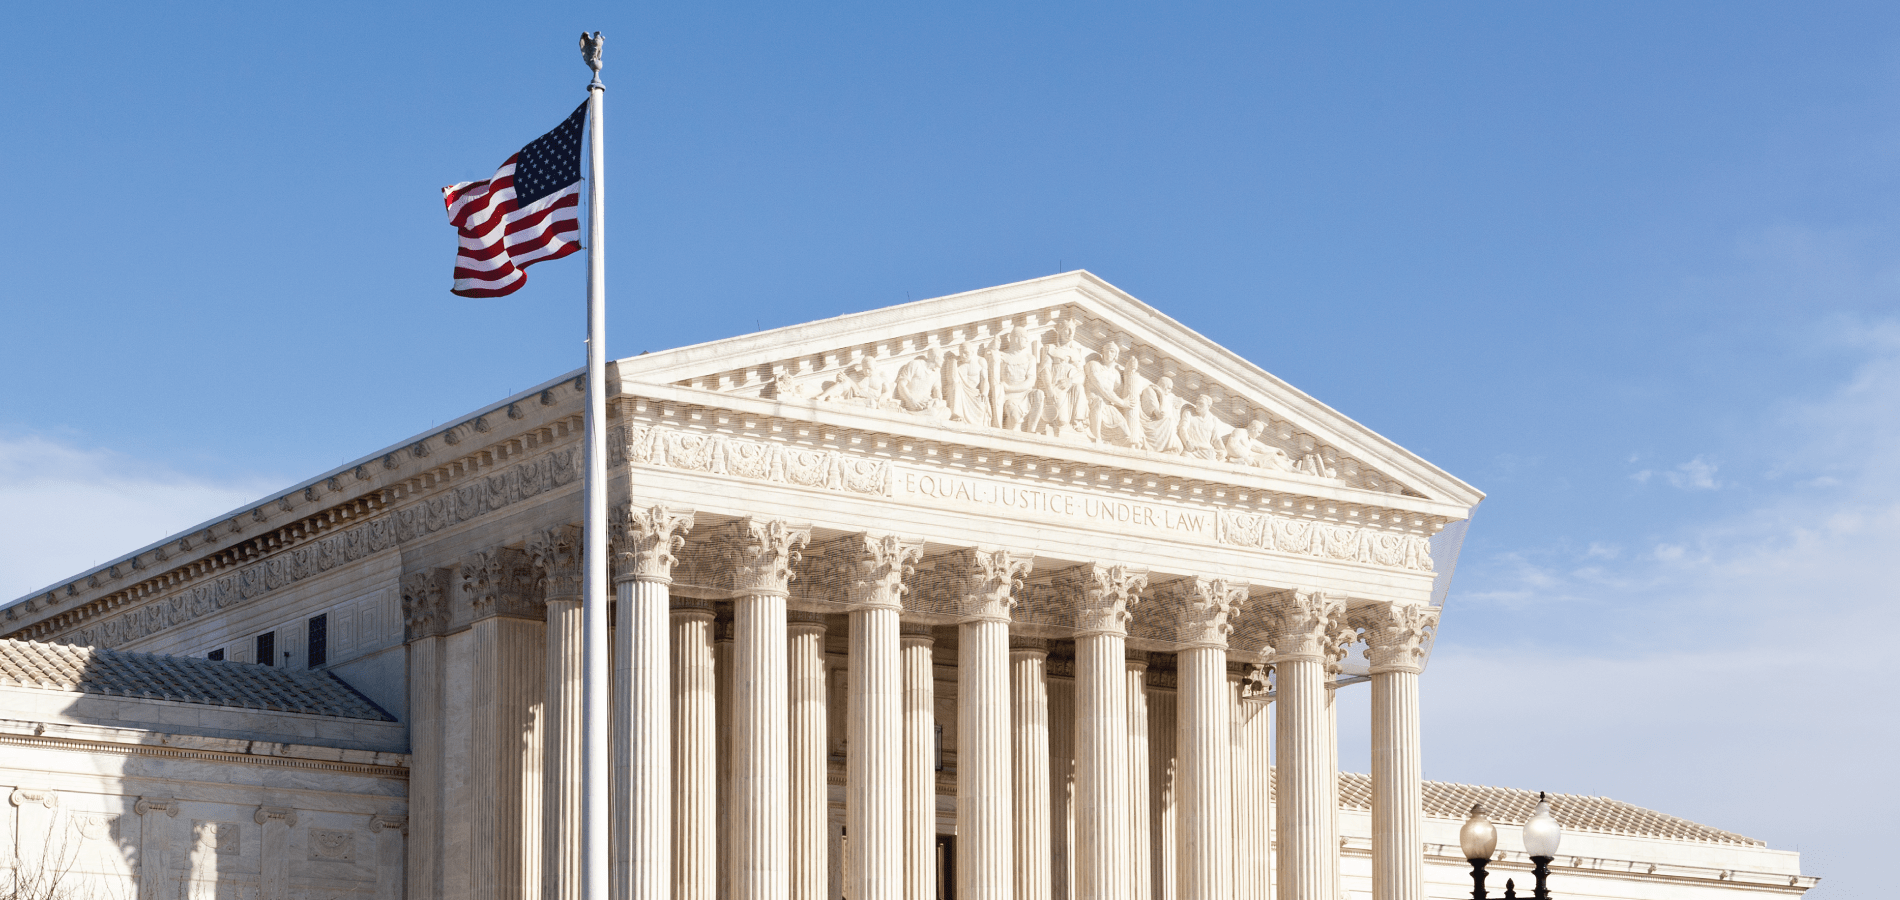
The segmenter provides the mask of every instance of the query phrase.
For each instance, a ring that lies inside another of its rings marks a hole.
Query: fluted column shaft
[[[853,563],[847,599],[851,606],[848,675],[848,724],[846,796],[846,831],[851,844],[844,881],[845,893],[855,900],[902,900],[905,883],[903,788],[904,685],[900,657],[900,621],[905,575],[921,553],[922,541],[907,541],[891,535],[860,534],[846,542]]]
[[[901,638],[903,693],[903,789],[905,900],[936,900],[936,828],[935,711],[933,641],[926,627],[904,631]]]
[[[1277,605],[1269,624],[1269,644],[1277,650],[1273,658],[1276,688],[1276,811],[1278,838],[1277,880],[1279,900],[1334,900],[1330,857],[1336,857],[1338,850],[1333,824],[1336,812],[1330,744],[1326,732],[1330,720],[1325,673],[1330,655],[1326,639],[1344,610],[1344,603],[1315,592],[1301,591]]]
[[[1271,748],[1269,729],[1271,718],[1270,702],[1260,697],[1248,697],[1236,686],[1234,781],[1235,808],[1233,817],[1235,824],[1234,842],[1236,858],[1235,900],[1272,900],[1272,810],[1270,794]]]
[[[730,897],[734,900],[788,900],[791,875],[786,819],[789,801],[788,644],[786,598],[797,549],[809,540],[809,527],[793,526],[778,520],[743,519],[733,524],[726,544],[734,555],[734,578],[739,594],[734,603],[735,632],[731,769]]]
[[[816,616],[799,615],[788,624],[789,829],[790,900],[825,900],[829,873],[827,687],[824,653],[825,626]]]
[[[1077,628],[1075,636],[1076,720],[1075,752],[1076,804],[1076,900],[1129,900],[1133,887],[1129,859],[1131,816],[1129,789],[1126,652],[1125,647],[1128,613],[1146,582],[1145,574],[1124,566],[1093,564],[1077,567],[1071,587],[1077,607]]]
[[[1010,651],[1011,731],[1015,842],[1015,900],[1050,900],[1052,888],[1051,865],[1049,702],[1046,676],[1047,644],[1037,640],[1015,640]]]
[[[672,552],[684,542],[680,534],[693,528],[692,513],[627,505],[618,509],[610,520],[613,532],[616,599],[614,631],[614,692],[611,698],[611,765],[613,801],[610,840],[615,900],[667,900],[671,892],[672,836],[670,751],[672,740],[670,687],[669,628]]]
[[[716,872],[715,877],[716,900],[728,900],[731,896],[731,841],[735,795],[733,780],[733,751],[736,648],[734,621],[730,618],[716,618],[714,622],[715,736],[715,778],[716,782],[715,815]]]
[[[1178,858],[1178,789],[1179,779],[1177,690],[1155,682],[1155,675],[1151,673],[1148,689],[1150,726],[1150,821],[1151,895],[1154,900],[1177,900],[1179,879]]]
[[[1200,646],[1181,649],[1177,654],[1179,779],[1178,858],[1180,877],[1179,900],[1214,900],[1232,897],[1232,763],[1230,701],[1228,693],[1226,649],[1219,646]]]
[[[1425,900],[1422,839],[1422,768],[1418,684],[1426,639],[1438,621],[1438,611],[1422,605],[1382,604],[1358,623],[1364,628],[1372,686],[1372,800],[1374,900]]]
[[[901,900],[904,868],[902,802],[902,682],[899,657],[899,607],[875,606],[855,608],[851,613],[848,676],[849,732],[847,747],[846,829],[852,848],[847,867],[846,888],[852,900]]]
[[[1146,849],[1151,846],[1150,817],[1149,703],[1146,684],[1147,664],[1145,654],[1129,655],[1126,666],[1126,683],[1128,739],[1128,781],[1130,844],[1129,860],[1131,881],[1130,889],[1133,900],[1152,900],[1152,878],[1151,861]]]
[[[671,610],[673,769],[673,900],[715,900],[717,889],[717,843],[716,682],[713,640],[714,613],[708,606],[683,606]]]
[[[580,900],[581,793],[581,751],[583,615],[579,595],[564,597],[549,596],[547,615],[548,665],[545,714],[547,740],[545,758],[543,897],[549,900]]]
[[[1013,869],[1008,667],[1008,622],[981,619],[959,625],[957,786],[958,790],[957,882],[960,896],[976,900],[1007,900],[1014,891]]]
[[[467,633],[471,644],[467,784],[469,833],[474,852],[468,870],[471,896],[507,900],[531,896],[541,888],[540,797],[543,776],[537,735],[539,705],[545,700],[546,652],[545,595],[533,590],[534,574],[529,555],[509,547],[470,554],[460,568],[460,596],[474,620]]]
[[[1060,671],[1053,671],[1048,680],[1050,737],[1051,878],[1053,900],[1072,900],[1075,896],[1075,843],[1076,839],[1075,750],[1076,719],[1075,710],[1075,681],[1073,677],[1073,660],[1069,659]]]
[[[1032,562],[1003,550],[967,549],[954,554],[944,567],[945,583],[960,595],[958,694],[956,891],[959,900],[1009,900],[1014,890],[1009,679],[1009,615],[1016,602],[1014,595]]]

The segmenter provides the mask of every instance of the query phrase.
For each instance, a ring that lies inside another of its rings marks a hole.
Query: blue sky
[[[579,365],[581,262],[536,267],[526,290],[506,300],[465,301],[446,294],[453,243],[436,188],[481,176],[583,99],[576,33],[607,32],[610,353],[624,355],[1085,267],[1488,492],[1467,542],[1426,691],[1430,777],[1614,796],[1802,850],[1820,900],[1871,893],[1879,853],[1900,836],[1891,820],[1855,825],[1900,793],[1887,762],[1900,706],[1882,659],[1900,561],[1900,9],[1884,3],[1204,5],[692,5],[681,10],[579,3],[530,14],[506,4],[42,5],[9,11],[9,52],[0,59],[0,164],[12,175],[1,304],[0,596],[14,596]],[[1348,714],[1346,760],[1363,768],[1358,713]]]

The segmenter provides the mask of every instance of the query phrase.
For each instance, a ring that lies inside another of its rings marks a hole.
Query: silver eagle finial
[[[602,66],[601,57],[602,47],[604,40],[600,32],[596,31],[591,34],[583,32],[580,39],[580,48],[585,62],[596,75],[596,80]]]

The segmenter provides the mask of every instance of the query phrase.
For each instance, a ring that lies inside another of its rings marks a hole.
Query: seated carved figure
[[[860,359],[844,370],[836,381],[825,388],[818,396],[819,400],[876,407],[882,399],[888,388],[886,380],[867,359]]]
[[[980,351],[975,341],[964,344],[957,352],[946,355],[943,370],[943,395],[953,420],[973,425],[989,426],[993,423],[989,394],[988,361]]]
[[[897,408],[909,412],[947,418],[949,410],[943,399],[941,371],[943,356],[934,345],[923,354],[906,363],[898,372],[892,404]]]
[[[1142,423],[1146,448],[1152,452],[1178,454],[1183,452],[1179,432],[1183,403],[1174,393],[1172,377],[1162,376],[1157,382],[1144,388],[1138,396],[1138,408]]]
[[[1090,351],[1075,338],[1076,325],[1072,319],[1060,319],[1054,325],[1052,331],[1053,341],[1042,349],[1040,381],[1045,403],[1042,427],[1050,433],[1059,436],[1066,432],[1082,431],[1087,428],[1088,408],[1085,384],[1086,366]]]
[[[1037,432],[1043,416],[1044,396],[1038,386],[1038,356],[1036,347],[1025,328],[1017,327],[1006,336],[996,353],[997,390],[1000,397],[1000,424],[1004,429]]]
[[[1111,341],[1105,344],[1099,354],[1086,364],[1085,386],[1089,402],[1088,430],[1090,438],[1097,443],[1112,442],[1132,447],[1142,447],[1142,436],[1135,422],[1134,402],[1120,393],[1123,379],[1119,345]]]
[[[1286,471],[1293,471],[1293,463],[1285,452],[1260,440],[1267,427],[1267,422],[1256,418],[1243,429],[1236,429],[1229,433],[1224,441],[1228,461],[1250,466]]]
[[[1223,458],[1225,452],[1218,442],[1223,424],[1214,413],[1212,396],[1200,394],[1194,405],[1183,411],[1179,428],[1179,436],[1183,454],[1193,458],[1215,460]]]

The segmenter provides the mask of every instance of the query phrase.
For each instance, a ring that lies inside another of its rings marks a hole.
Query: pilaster
[[[468,735],[469,784],[467,817],[471,827],[472,858],[468,861],[473,897],[503,900],[532,897],[541,890],[540,793],[542,785],[538,710],[545,697],[546,647],[544,599],[529,556],[523,550],[501,547],[466,555],[459,569],[459,601],[465,603],[473,658],[469,687],[470,729]]]
[[[546,692],[543,708],[544,753],[542,897],[548,900],[580,900],[581,794],[581,729],[583,709],[582,529],[577,525],[564,525],[531,534],[526,550],[538,573],[546,604],[547,659]]]
[[[444,824],[447,819],[444,759],[446,753],[443,632],[449,620],[448,603],[453,591],[450,569],[437,568],[408,574],[402,579],[402,598],[408,654],[407,669],[409,729],[412,752],[409,785],[410,807],[418,812],[416,827],[408,844],[407,896],[416,900],[442,900],[442,867],[448,863]]]

